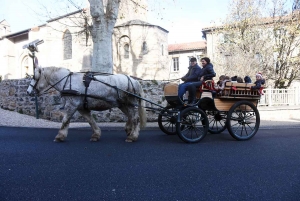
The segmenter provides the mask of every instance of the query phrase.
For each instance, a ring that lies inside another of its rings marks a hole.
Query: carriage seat
[[[255,86],[255,84],[251,83],[239,83],[227,82],[226,81],[224,90],[220,92],[221,97],[225,98],[226,97],[238,97],[253,98],[257,98],[259,99],[261,95],[261,92],[265,86],[261,87],[261,89],[255,90],[250,89],[251,86]]]

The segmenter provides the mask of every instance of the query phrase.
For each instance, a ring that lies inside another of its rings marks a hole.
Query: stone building
[[[116,73],[124,73],[132,75],[139,78],[148,79],[152,79],[159,80],[168,79],[169,72],[168,57],[168,41],[167,43],[168,31],[167,31],[161,27],[156,26],[140,20],[132,20],[116,26],[115,27],[113,41],[113,49],[118,51],[114,51],[114,60],[113,58],[115,64],[114,69]]]
[[[200,66],[200,59],[206,55],[206,42],[204,41],[197,41],[195,42],[185,43],[175,44],[171,44],[168,46],[169,56],[170,71],[170,75],[169,79],[176,79],[184,76],[188,71],[189,61],[191,57],[193,57],[197,58],[197,61]]]
[[[26,74],[33,74],[32,64],[32,60],[28,55],[28,51],[22,47],[28,43],[37,39],[44,40],[44,43],[39,46],[39,51],[36,55],[42,67],[51,66],[65,67],[74,72],[82,72],[89,71],[91,66],[92,48],[92,40],[90,35],[82,27],[86,26],[90,17],[89,13],[89,9],[83,9],[47,21],[45,24],[14,33],[10,33],[10,28],[9,23],[4,20],[0,22],[0,74],[3,79],[13,79],[24,78]],[[115,25],[113,37],[113,54],[114,66],[113,73],[121,73],[145,79],[152,79],[161,80],[166,79],[169,74],[168,61],[168,31],[159,26],[150,24],[146,22],[147,17],[146,8],[141,6],[135,7],[129,4],[120,5],[119,16]]]

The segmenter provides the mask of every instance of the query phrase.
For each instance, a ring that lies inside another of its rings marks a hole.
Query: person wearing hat
[[[254,82],[255,86],[251,86],[250,89],[252,90],[257,89],[260,95],[263,95],[264,94],[262,90],[263,90],[262,84],[263,86],[265,83],[265,79],[263,79],[262,74],[263,73],[257,73],[256,76],[256,81]]]
[[[200,75],[202,70],[198,64],[197,63],[197,59],[193,57],[190,60],[190,66],[187,68],[189,69],[187,74],[180,79],[185,82],[181,84],[179,84],[178,91],[178,95],[181,100],[183,100],[183,96],[187,90],[188,85],[192,84],[193,82],[197,82],[198,80],[199,75]]]
[[[194,82],[190,85],[187,88],[189,92],[189,103],[195,104],[196,92],[197,88],[199,88],[202,84],[203,81],[214,79],[212,78],[216,76],[216,74],[214,70],[213,66],[208,57],[203,57],[201,60],[202,68],[203,66],[202,70],[200,74],[197,82]]]

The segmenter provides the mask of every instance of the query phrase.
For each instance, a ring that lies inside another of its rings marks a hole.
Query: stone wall
[[[36,116],[35,97],[28,96],[26,92],[30,82],[30,80],[26,79],[15,79],[13,80],[5,80],[0,83],[0,107],[3,109],[13,111],[24,114],[32,116]],[[63,115],[61,107],[61,98],[59,92],[51,89],[48,93],[37,98],[39,118],[59,122],[62,120]],[[166,106],[167,103],[164,98],[163,94],[163,90],[164,82],[158,81],[152,80],[154,81],[140,81],[143,87],[146,99],[163,106]],[[126,117],[123,114],[118,108],[115,108],[110,110],[99,112],[93,110],[92,115],[97,122],[122,122],[126,121]],[[149,122],[153,121],[157,121],[158,114],[157,112],[147,111],[147,119]],[[85,120],[77,111],[72,118],[72,122],[85,122]],[[151,107],[151,103],[146,103],[146,106]],[[152,107],[156,107],[154,104]]]

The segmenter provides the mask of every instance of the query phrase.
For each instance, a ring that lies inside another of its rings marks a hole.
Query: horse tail
[[[138,108],[140,123],[140,128],[142,128],[146,127],[147,119],[147,117],[145,107],[145,101],[143,99],[140,99],[145,97],[144,94],[144,92],[142,87],[140,83],[138,81],[139,85],[139,93],[141,98],[139,99],[139,104]]]

